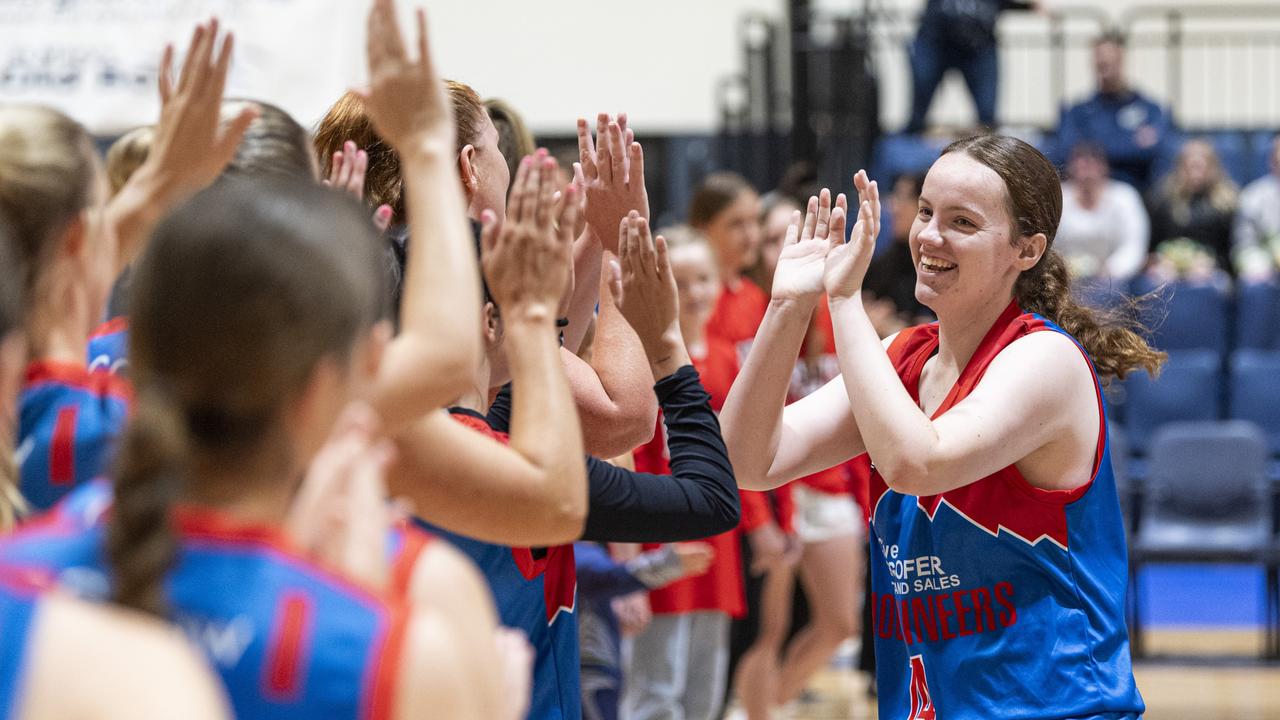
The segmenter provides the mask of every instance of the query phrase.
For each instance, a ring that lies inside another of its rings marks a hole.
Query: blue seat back
[[[1269,282],[1245,283],[1240,286],[1237,294],[1236,347],[1240,349],[1280,350],[1280,286]]]
[[[1229,334],[1229,299],[1227,293],[1213,285],[1172,282],[1156,289],[1157,297],[1143,309],[1143,324],[1152,331],[1153,346],[1166,351],[1196,349],[1208,349],[1224,355],[1227,350]],[[1151,289],[1140,281],[1135,283],[1135,291],[1145,293]]]
[[[1280,454],[1280,351],[1239,350],[1233,355],[1230,369],[1228,414],[1230,418],[1247,421],[1257,424],[1267,436],[1269,453]]]
[[[1133,453],[1146,455],[1153,434],[1161,426],[1167,423],[1181,421],[1216,420],[1221,417],[1221,360],[1217,352],[1204,350],[1170,352],[1169,360],[1156,381],[1142,371],[1129,376],[1124,382],[1126,399],[1124,428]]]
[[[1149,471],[1143,499],[1143,532],[1158,533],[1162,524],[1197,525],[1216,530],[1266,528],[1259,536],[1265,538],[1271,523],[1266,475],[1268,454],[1265,437],[1256,425],[1242,421],[1172,423],[1162,427],[1152,440]]]

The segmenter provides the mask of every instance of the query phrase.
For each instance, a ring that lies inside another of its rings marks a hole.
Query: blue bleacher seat
[[[1271,578],[1275,561],[1270,557],[1272,542],[1272,517],[1268,510],[1269,490],[1265,475],[1268,451],[1263,433],[1255,424],[1242,421],[1175,423],[1165,425],[1152,440],[1150,468],[1142,500],[1142,524],[1130,546],[1130,567],[1133,592],[1131,638],[1134,657],[1143,656],[1142,583],[1136,581],[1142,565],[1155,562],[1242,563],[1265,565]],[[1269,614],[1265,630],[1264,655],[1271,652],[1274,616]]]
[[[1226,292],[1212,285],[1173,282],[1156,289],[1157,297],[1143,309],[1143,324],[1152,331],[1153,345],[1162,350],[1209,349],[1224,355],[1227,350],[1229,298]],[[1135,293],[1144,294],[1152,290],[1144,281],[1135,282]]]
[[[1145,456],[1152,434],[1162,425],[1176,421],[1218,420],[1222,415],[1221,370],[1221,356],[1213,350],[1184,350],[1170,352],[1168,361],[1158,379],[1153,380],[1144,372],[1136,372],[1124,381],[1126,398],[1124,427],[1132,453]]]
[[[1261,130],[1252,132],[1250,139],[1250,148],[1251,164],[1250,181],[1261,177],[1271,172],[1271,157],[1274,139],[1278,136],[1274,130]]]
[[[1232,356],[1230,372],[1228,416],[1233,419],[1250,421],[1261,427],[1267,437],[1269,450],[1272,455],[1280,454],[1280,352],[1244,349],[1238,351]]]
[[[1236,347],[1242,349],[1271,350],[1280,350],[1280,285],[1273,283],[1245,283],[1238,288],[1237,299]]]

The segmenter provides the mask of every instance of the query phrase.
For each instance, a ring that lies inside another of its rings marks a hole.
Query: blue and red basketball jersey
[[[516,548],[484,542],[455,534],[419,520],[422,526],[448,540],[473,561],[484,575],[493,594],[502,625],[523,630],[536,652],[529,720],[579,720],[581,713],[579,650],[576,613],[576,569],[572,544],[542,549]],[[483,416],[455,409],[452,417],[465,425],[505,443],[508,436],[491,429]]]
[[[92,371],[102,370],[114,374],[127,376],[128,318],[124,316],[118,316],[108,321],[95,330],[89,339],[87,349],[87,366]]]
[[[0,718],[16,718],[20,716],[29,641],[34,628],[39,602],[38,592],[32,585],[5,577],[0,577]]]
[[[133,392],[127,382],[106,372],[91,372],[79,364],[43,361],[29,365],[19,401],[19,420],[17,458],[20,471],[20,491],[32,508],[38,510],[50,508],[73,488],[102,474],[108,467],[117,437],[125,425]]]
[[[871,547],[872,603],[880,716],[897,720],[945,718],[1137,718],[1145,709],[1133,677],[1124,611],[1127,582],[1127,554],[1121,514],[1110,458],[1101,385],[1096,387],[1101,426],[1092,481],[1073,491],[1048,491],[1031,486],[1013,465],[966,486],[931,497],[908,496],[889,489],[873,465],[871,475]],[[1038,315],[1024,314],[1012,303],[990,330],[935,415],[936,419],[972,392],[997,354],[1012,342],[1034,331],[1066,332]],[[918,403],[919,375],[939,343],[936,323],[903,330],[887,351],[904,385]]]
[[[184,508],[174,514],[181,541],[180,559],[165,585],[176,621],[204,651],[224,682],[237,718],[391,718],[408,610],[404,603],[389,601],[308,561],[277,528],[247,525],[206,509]],[[87,599],[107,597],[110,587],[104,552],[107,483],[97,482],[78,489],[59,508],[0,542],[0,564],[32,581],[57,584]]]

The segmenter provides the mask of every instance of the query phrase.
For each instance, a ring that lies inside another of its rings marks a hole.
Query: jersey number
[[[936,710],[929,690],[922,656],[917,655],[910,658],[911,679],[909,688],[911,708],[908,720],[936,720]]]

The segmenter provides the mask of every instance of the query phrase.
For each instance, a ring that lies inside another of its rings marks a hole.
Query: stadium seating
[[[1265,434],[1256,425],[1243,421],[1171,423],[1157,431],[1150,447],[1150,465],[1142,501],[1142,525],[1134,537],[1130,548],[1132,646],[1135,657],[1143,657],[1142,600],[1138,573],[1143,565],[1158,562],[1253,563],[1270,566],[1274,540],[1266,471],[1268,452]],[[1274,618],[1270,618],[1267,629],[1267,652],[1271,649]]]
[[[1153,380],[1144,372],[1135,373],[1125,380],[1126,400],[1124,426],[1133,454],[1146,455],[1154,432],[1163,424],[1179,421],[1218,420],[1222,415],[1221,372],[1222,366],[1220,354],[1212,350],[1185,350],[1171,352],[1168,362],[1157,380]]]

